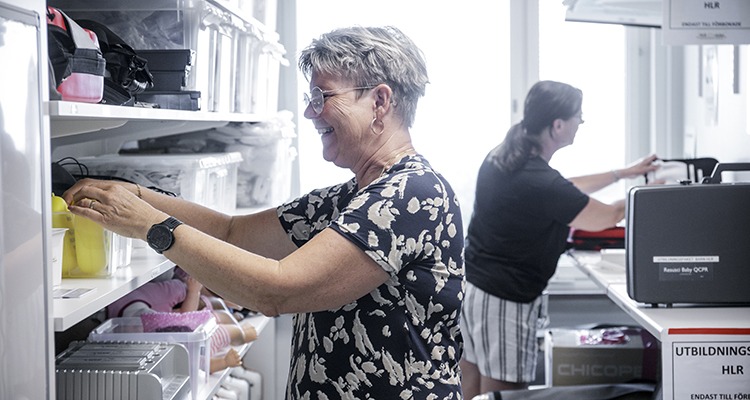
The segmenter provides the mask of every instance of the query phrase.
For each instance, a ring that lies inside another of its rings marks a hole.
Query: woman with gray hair
[[[409,129],[414,121],[418,99],[424,94],[428,80],[424,58],[413,42],[394,27],[353,27],[324,34],[301,52],[299,66],[311,83],[304,116],[312,121],[322,139],[324,159],[353,172],[352,180],[314,191],[272,209],[249,215],[231,216],[126,183],[81,180],[63,195],[73,213],[92,219],[120,234],[143,239],[202,283],[226,299],[269,316],[294,313],[294,335],[286,398],[291,399],[458,399],[461,393],[459,363],[462,347],[458,321],[463,293],[463,230],[457,197],[446,180],[412,147]]]

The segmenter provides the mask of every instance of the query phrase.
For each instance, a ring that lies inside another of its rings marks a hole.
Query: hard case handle
[[[750,171],[750,163],[718,163],[715,167],[710,177],[707,178],[704,183],[712,184],[721,183],[722,181],[722,173],[726,171]]]

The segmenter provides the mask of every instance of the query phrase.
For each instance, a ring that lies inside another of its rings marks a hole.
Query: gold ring
[[[98,201],[92,199],[90,203],[88,208],[92,209],[93,210],[94,208],[94,204]]]

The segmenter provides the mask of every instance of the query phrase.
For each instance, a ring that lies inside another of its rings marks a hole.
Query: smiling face
[[[313,73],[310,83],[310,88],[319,87],[325,94],[322,112],[318,116],[310,103],[306,108],[304,116],[312,121],[321,138],[323,146],[323,158],[327,161],[332,162],[339,167],[353,169],[357,167],[361,162],[372,139],[369,126],[370,122],[373,118],[374,102],[367,89],[361,90],[349,90],[357,85],[334,77]],[[362,96],[357,98],[358,93],[363,92]]]

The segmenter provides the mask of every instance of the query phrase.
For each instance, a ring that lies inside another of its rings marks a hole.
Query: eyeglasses
[[[316,86],[312,88],[310,94],[305,93],[304,96],[305,105],[312,105],[312,108],[317,115],[322,113],[325,101],[328,98],[348,91],[357,90],[371,89],[375,86],[369,86],[345,88],[327,90],[323,90]]]
[[[577,115],[576,116],[579,120],[579,124],[583,124],[585,122],[583,118],[582,117],[582,113],[580,113]]]

